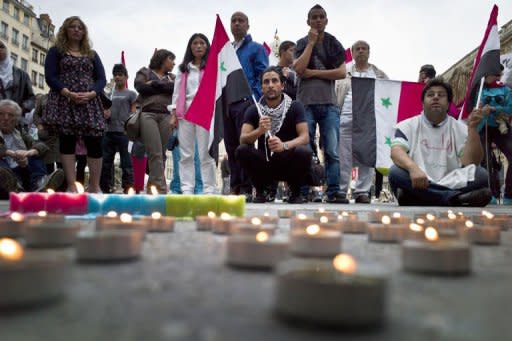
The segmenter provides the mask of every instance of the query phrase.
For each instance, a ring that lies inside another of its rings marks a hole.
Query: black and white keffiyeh
[[[271,117],[271,135],[275,135],[280,129],[283,123],[287,113],[292,103],[292,99],[286,94],[283,94],[284,98],[278,106],[274,108],[270,108],[264,103],[262,101],[263,97],[259,102],[259,106],[261,110],[261,115]]]

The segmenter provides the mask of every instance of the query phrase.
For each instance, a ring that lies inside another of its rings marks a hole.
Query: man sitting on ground
[[[389,181],[394,193],[398,200],[399,205],[436,206],[471,206],[482,207],[487,205],[491,199],[491,192],[488,187],[488,174],[486,170],[479,166],[483,156],[483,149],[477,130],[477,126],[482,117],[490,111],[488,107],[474,109],[468,120],[467,125],[447,115],[448,107],[452,100],[453,95],[451,85],[438,78],[434,78],[428,82],[422,92],[423,112],[419,115],[398,123],[391,149],[391,157],[395,165],[390,168]]]
[[[288,203],[303,203],[299,188],[305,183],[306,177],[310,170],[312,153],[309,143],[308,128],[303,106],[300,102],[294,101],[287,95],[283,93],[285,78],[280,67],[272,66],[264,71],[261,78],[263,96],[258,105],[261,112],[261,116],[255,104],[247,109],[245,114],[240,139],[240,145],[236,151],[236,156],[244,170],[248,173],[251,180],[256,189],[256,197],[252,202],[259,203],[265,202],[264,188],[274,181],[287,181],[291,192]],[[258,139],[258,151],[253,145]]]

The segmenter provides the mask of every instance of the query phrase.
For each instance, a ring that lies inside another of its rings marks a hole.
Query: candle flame
[[[438,233],[436,229],[432,227],[427,227],[425,230],[425,235],[426,239],[430,241],[434,241],[438,240]]]
[[[160,212],[153,212],[151,215],[152,219],[156,220],[161,219],[162,215]]]
[[[0,259],[2,258],[11,261],[15,261],[21,259],[23,256],[23,250],[20,244],[16,241],[12,239],[8,238],[3,238],[1,239],[0,240]]]
[[[18,212],[12,212],[10,216],[11,220],[15,222],[22,222],[24,219],[24,215]]]
[[[76,181],[75,184],[75,188],[76,186],[77,193],[81,194],[85,192],[85,188],[84,187],[80,182]]]
[[[389,216],[385,215],[383,216],[382,216],[381,220],[382,224],[383,224],[387,225],[391,223],[391,218]]]
[[[320,213],[324,213],[325,212],[325,208],[321,207],[318,209],[319,214]]]
[[[338,254],[333,260],[333,265],[336,270],[345,273],[351,274],[355,272],[357,267],[357,264],[355,260],[351,255],[345,254]]]
[[[261,231],[256,234],[256,240],[259,242],[266,242],[269,238],[269,236],[267,232]]]
[[[458,213],[457,211],[457,215],[462,216],[464,216],[464,213],[459,211]]]
[[[465,222],[465,226],[468,228],[472,228],[474,227],[474,223],[470,220],[468,220]]]
[[[435,219],[435,215],[434,215],[430,213],[429,212],[426,216],[426,219],[430,221],[436,220]]]
[[[133,221],[133,219],[131,215],[127,213],[122,213],[120,216],[120,221],[124,223],[132,223]]]
[[[454,213],[450,212],[449,214],[448,212],[448,218],[452,220],[456,219],[457,217]]]
[[[136,194],[136,190],[135,192],[134,188],[130,187],[127,192],[128,195],[132,195]]]
[[[114,218],[117,217],[118,213],[117,215],[117,212],[113,211],[110,211],[105,215],[110,218]]]
[[[400,218],[401,216],[402,215],[398,212],[396,212],[392,214],[393,218]]]
[[[423,231],[423,227],[420,225],[413,223],[412,222],[409,226],[409,227],[412,231],[419,232]]]
[[[349,216],[348,212],[344,211],[340,214],[344,217],[348,217]]]
[[[220,219],[223,220],[229,220],[231,219],[231,215],[228,213],[224,212],[220,215]]]
[[[380,210],[378,208],[373,211],[377,212],[380,212]]]
[[[319,220],[320,220],[321,223],[328,223],[329,220],[328,217],[325,216],[321,216]]]
[[[55,192],[56,191],[50,188],[48,188],[47,191],[48,194],[54,194]]]
[[[319,233],[320,232],[320,228],[319,225],[313,224],[315,225],[309,225],[306,229],[306,233],[309,235],[315,235]]]
[[[46,215],[48,215],[46,211],[40,211],[36,214],[40,217],[41,217],[43,218],[48,216]]]
[[[262,223],[261,219],[257,217],[253,217],[252,219],[251,217],[251,224],[254,225],[261,225]]]
[[[447,209],[447,214],[453,213],[453,212],[450,208],[448,211]]]
[[[263,216],[268,217],[270,217],[270,213],[268,212],[264,212]]]
[[[298,214],[297,217],[299,220],[303,220],[307,219],[307,216],[306,215],[301,213],[302,214]]]
[[[152,195],[158,195],[158,191],[156,187],[156,186],[153,185],[150,187],[150,191]]]
[[[210,219],[215,218],[216,216],[215,212],[209,211],[208,214],[207,214]]]
[[[482,215],[483,215],[488,219],[492,219],[494,218],[494,214],[491,213],[491,212],[484,210],[483,212],[482,210]]]
[[[416,219],[416,223],[421,225],[424,224],[425,224],[425,220],[421,218],[417,218],[419,219]]]

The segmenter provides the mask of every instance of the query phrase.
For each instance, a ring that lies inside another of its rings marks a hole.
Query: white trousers
[[[181,187],[183,194],[194,194],[195,179],[194,158],[195,144],[197,140],[200,163],[202,182],[203,180],[203,194],[216,194],[216,167],[215,160],[208,154],[208,148],[209,132],[197,125],[182,119],[179,122],[178,136],[180,153],[179,171],[180,175]]]

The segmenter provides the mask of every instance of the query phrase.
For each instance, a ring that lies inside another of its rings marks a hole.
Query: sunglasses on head
[[[486,104],[490,104],[492,101],[493,98],[496,104],[500,104],[504,103],[505,99],[505,96],[503,95],[498,95],[494,96],[487,96],[483,99],[483,103]]]

